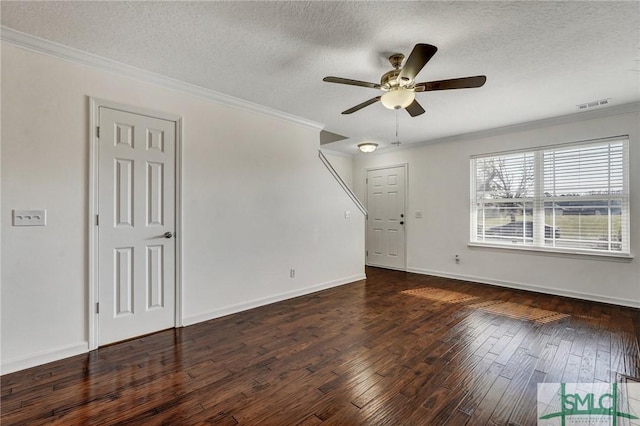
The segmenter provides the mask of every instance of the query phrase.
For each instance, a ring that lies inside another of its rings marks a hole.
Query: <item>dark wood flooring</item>
[[[426,276],[369,268],[366,280],[176,330],[170,330],[109,346],[87,354],[2,376],[1,381],[1,425],[63,424],[68,425],[127,424],[360,425],[464,425],[536,425],[536,385],[540,382],[617,382],[619,375],[640,376],[639,346],[640,314],[638,310]]]

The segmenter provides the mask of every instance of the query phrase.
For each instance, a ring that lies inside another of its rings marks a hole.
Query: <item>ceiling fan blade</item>
[[[349,109],[342,112],[342,114],[350,114],[370,105],[374,103],[379,101],[381,97],[379,96],[374,98],[373,98],[366,101]]]
[[[416,101],[418,100],[414,100],[410,105],[406,107],[407,112],[412,116],[410,117],[415,117],[424,113],[425,113],[425,111],[423,107]]]
[[[327,82],[343,84],[357,86],[370,88],[377,89],[381,88],[380,84],[372,83],[356,80],[348,79],[337,77],[328,76],[328,77],[323,78],[323,81]]]
[[[486,76],[481,75],[479,76],[467,77],[419,83],[415,84],[415,92],[443,90],[482,87],[486,81]]]
[[[399,75],[399,80],[406,82],[413,81],[417,75],[431,58],[437,51],[437,47],[427,44],[416,44],[406,61]]]

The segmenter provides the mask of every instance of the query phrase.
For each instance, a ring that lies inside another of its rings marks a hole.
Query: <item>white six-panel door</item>
[[[175,323],[175,155],[176,134],[175,122],[108,108],[99,107],[98,217],[98,294],[99,304],[98,327],[98,344],[102,345],[173,327]]]
[[[367,265],[404,270],[406,269],[405,240],[405,198],[406,176],[404,166],[372,170],[367,171],[367,202],[368,206],[367,231]]]

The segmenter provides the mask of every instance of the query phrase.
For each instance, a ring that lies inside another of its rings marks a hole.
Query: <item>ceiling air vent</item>
[[[577,105],[578,109],[583,110],[592,108],[600,106],[607,105],[609,102],[611,98],[605,98],[607,99],[603,99]]]

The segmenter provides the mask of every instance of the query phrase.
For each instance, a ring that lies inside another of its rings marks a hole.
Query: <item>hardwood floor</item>
[[[640,314],[638,310],[426,276],[369,268],[367,280],[183,328],[159,333],[105,347],[93,352],[1,377],[2,425],[73,424],[131,424],[356,425],[360,424],[429,425],[449,424],[536,425],[536,385],[540,382],[616,382],[620,375],[640,377]]]

